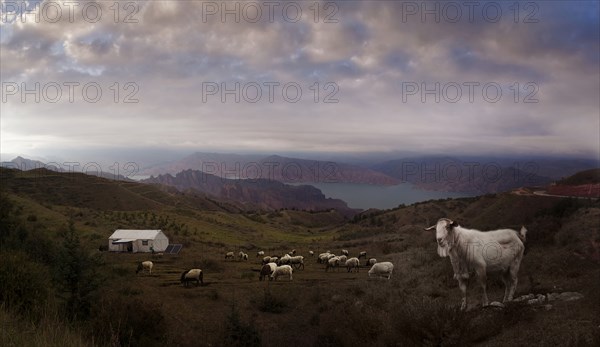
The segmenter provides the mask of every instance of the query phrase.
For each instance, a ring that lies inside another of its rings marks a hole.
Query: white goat
[[[360,262],[358,258],[354,257],[351,257],[353,258],[349,258],[345,263],[346,268],[347,267],[348,272],[350,272],[354,269],[356,269],[356,272],[360,272],[359,271]]]
[[[187,287],[189,282],[196,282],[196,286],[203,284],[203,273],[201,269],[191,269],[183,272],[180,279],[182,284],[186,287]]]
[[[516,289],[518,278],[518,273],[524,250],[523,241],[527,231],[523,225],[520,232],[510,229],[501,229],[484,232],[477,230],[464,228],[448,218],[440,218],[436,224],[424,230],[436,229],[437,251],[440,258],[449,256],[454,272],[454,278],[458,281],[462,296],[461,309],[465,309],[467,305],[467,298],[466,294],[468,281],[471,272],[475,271],[483,291],[482,306],[489,305],[486,289],[486,279],[487,273],[496,272],[502,273],[502,279],[505,285],[505,291],[503,302],[512,300]]]
[[[292,276],[293,270],[291,266],[287,265],[283,265],[281,266],[277,266],[276,268],[271,275],[271,279],[277,280],[276,279],[280,276],[289,276],[289,280],[292,281]]]
[[[151,274],[152,273],[153,263],[152,261],[144,261],[139,264],[136,270],[136,274],[140,272],[141,271],[147,271]]]
[[[389,280],[393,271],[394,265],[390,262],[383,262],[379,263],[375,263],[368,272],[369,277],[371,277],[371,275],[377,275],[378,277],[387,275],[388,280]]]

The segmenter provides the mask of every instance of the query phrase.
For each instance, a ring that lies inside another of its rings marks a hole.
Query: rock
[[[559,295],[561,294],[557,293],[548,293],[546,296],[548,301],[551,302],[549,301],[554,301],[559,299]]]
[[[563,301],[572,301],[581,299],[584,297],[581,293],[575,292],[564,292],[559,295],[559,299]]]
[[[489,304],[490,307],[499,308],[503,308],[506,306],[502,303],[497,301],[494,301]]]
[[[540,300],[536,298],[537,299],[531,299],[527,301],[527,304],[530,305],[535,305],[543,303],[543,301],[540,301]]]
[[[527,294],[529,295],[524,295],[513,300],[513,301],[518,302],[527,301],[535,298],[534,294]]]

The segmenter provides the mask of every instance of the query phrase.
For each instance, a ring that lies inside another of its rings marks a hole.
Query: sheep
[[[342,255],[348,256],[349,254],[348,250],[344,249],[342,249],[341,252]]]
[[[319,254],[318,259],[317,257],[317,262],[320,263],[324,263],[329,259],[328,256],[332,253],[327,252]]]
[[[291,250],[288,254],[288,255],[292,256],[296,254],[296,250],[295,249]]]
[[[260,272],[259,279],[261,281],[263,280],[265,276],[269,276],[274,272],[277,267],[278,266],[274,263],[268,263],[263,265]],[[272,280],[272,277],[269,277],[270,280]]]
[[[375,263],[368,272],[368,276],[371,277],[371,275],[376,275],[379,277],[387,275],[388,280],[389,280],[393,271],[394,265],[390,262],[382,262],[378,263]]]
[[[303,262],[304,257],[302,256],[296,256],[289,258],[289,264],[293,266],[297,269],[301,269],[300,268],[304,269],[304,260]]]
[[[137,274],[141,271],[148,271],[150,275],[152,273],[153,263],[152,261],[144,261],[140,263],[139,263],[136,270],[136,274]]]
[[[244,260],[248,260],[248,254],[247,254],[242,251],[241,250],[238,254],[239,259],[240,261]]]
[[[289,264],[291,258],[293,258],[288,254],[286,254],[280,258],[279,259],[277,262],[278,265],[282,265]]]
[[[271,279],[275,280],[280,276],[289,276],[289,280],[291,281],[293,280],[292,276],[293,270],[291,266],[287,265],[283,265],[281,266],[277,266],[277,267],[273,272],[271,275]]]
[[[263,251],[258,251],[256,257],[263,256],[264,258],[265,252]]]
[[[314,256],[314,251],[310,250],[308,251],[310,252],[308,252],[311,257]]]
[[[371,258],[367,260],[366,265],[367,266],[371,266],[375,264],[376,262],[377,264],[377,262],[376,258]]]
[[[344,263],[344,265],[348,258],[346,255],[340,255],[342,256],[338,256],[340,260],[340,263]]]
[[[277,263],[279,259],[279,257],[275,256],[271,256],[270,258],[270,262]]]
[[[364,257],[366,260],[367,254],[367,252],[365,251],[361,251],[359,254],[358,259],[361,259],[359,258]]]
[[[467,305],[467,298],[466,294],[468,281],[471,272],[475,272],[482,290],[482,306],[487,307],[489,303],[486,290],[486,281],[487,273],[500,272],[505,286],[503,302],[512,301],[518,279],[518,273],[524,250],[523,240],[525,239],[527,229],[523,226],[519,232],[512,229],[502,229],[483,232],[478,230],[464,228],[448,218],[440,218],[435,225],[424,229],[427,230],[436,229],[437,252],[440,257],[450,257],[455,279],[458,281],[462,296],[461,309],[465,309]]]
[[[340,262],[339,257],[335,256],[327,260],[325,271],[326,270],[327,272],[329,268],[339,268]]]
[[[229,258],[233,259],[235,258],[234,253],[235,252],[227,252],[225,256],[225,259],[229,259]]]
[[[182,272],[180,279],[181,283],[186,287],[187,287],[189,282],[196,282],[196,286],[200,285],[201,283],[203,286],[203,273],[201,269],[196,268],[194,269],[187,270]]]
[[[356,272],[360,272],[359,271],[360,262],[358,258],[354,257],[351,257],[353,258],[349,258],[345,263],[346,268],[347,266],[347,272],[350,272],[354,269],[356,269]]]
[[[262,261],[262,265],[264,265],[271,262],[272,257],[268,256],[264,256],[266,257],[263,257]]]

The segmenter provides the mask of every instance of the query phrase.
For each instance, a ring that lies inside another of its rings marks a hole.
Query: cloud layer
[[[1,30],[2,115],[1,152],[33,154],[51,150],[162,147],[194,150],[356,152],[405,150],[431,153],[454,152],[470,154],[549,154],[597,156],[600,145],[599,9],[596,1],[507,2],[363,1],[314,2],[292,1],[267,2],[255,1],[185,1],[119,2],[118,11],[113,2],[27,2],[3,0]]]

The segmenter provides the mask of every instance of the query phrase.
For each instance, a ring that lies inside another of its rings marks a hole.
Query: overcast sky
[[[192,1],[105,2],[23,2],[2,0],[1,42],[1,150],[4,161],[18,154],[32,157],[65,156],[73,152],[148,150],[247,152],[375,152],[398,151],[461,154],[532,154],[598,157],[600,144],[599,1],[477,1],[473,2],[349,1],[200,2]]]

